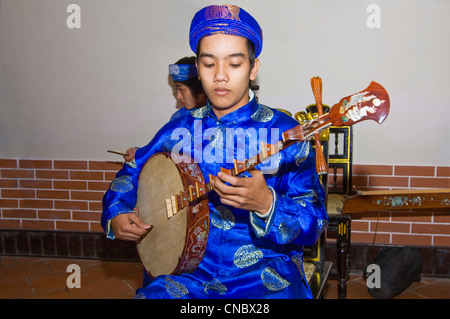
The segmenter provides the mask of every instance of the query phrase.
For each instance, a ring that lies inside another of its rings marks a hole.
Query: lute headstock
[[[372,81],[368,87],[360,92],[351,95],[343,98],[337,104],[333,105],[328,113],[324,114],[305,124],[297,126],[282,133],[284,143],[307,140],[313,137],[315,133],[319,132],[331,126],[351,126],[356,123],[366,120],[373,120],[381,124],[386,118],[389,112],[390,106],[389,96],[385,88],[376,82]]]
[[[386,118],[389,112],[390,106],[390,101],[387,91],[381,85],[376,82],[372,81],[368,87],[364,90],[355,94],[343,98],[336,104],[331,107],[329,115],[333,126],[350,126],[356,123],[366,120],[373,120],[381,124]]]

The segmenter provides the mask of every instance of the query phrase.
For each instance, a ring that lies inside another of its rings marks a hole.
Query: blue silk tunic
[[[268,218],[261,218],[255,213],[221,204],[218,196],[213,190],[209,194],[210,222],[208,243],[203,260],[193,273],[174,276],[159,276],[153,279],[144,278],[144,287],[137,290],[135,298],[311,298],[312,294],[306,281],[302,265],[302,251],[304,245],[314,245],[327,224],[328,220],[324,204],[324,192],[316,173],[314,152],[309,142],[300,142],[289,147],[256,167],[264,173],[267,183],[274,196],[274,201]],[[119,214],[133,211],[136,202],[139,172],[148,159],[157,152],[173,152],[190,156],[197,162],[206,180],[220,171],[220,167],[233,168],[233,158],[243,161],[261,152],[260,142],[275,143],[281,139],[281,133],[298,125],[295,120],[281,112],[258,103],[257,99],[253,97],[247,105],[218,119],[209,104],[185,116],[168,122],[156,135],[149,144],[136,152],[135,162],[126,164],[117,174],[103,200],[102,224],[109,238],[113,239],[114,235],[109,221]]]
[[[189,110],[184,107],[183,107],[179,109],[171,116],[170,120],[172,120],[176,119],[180,117],[183,117],[190,113],[194,109],[189,109]]]

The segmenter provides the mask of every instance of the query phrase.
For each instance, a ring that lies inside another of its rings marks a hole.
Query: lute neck
[[[326,129],[331,126],[350,126],[356,123],[366,120],[373,120],[381,124],[386,118],[389,112],[390,104],[388,92],[381,85],[376,82],[372,82],[365,90],[343,98],[331,108],[329,113],[321,115],[313,120],[302,125],[301,124],[282,133],[282,138],[279,142],[272,144],[260,143],[261,152],[258,154],[242,162],[234,160],[234,167],[230,169],[221,168],[221,171],[232,176],[238,176],[244,172],[254,169],[259,164],[265,161],[270,157],[297,142],[311,139],[316,134]],[[189,186],[187,192],[182,192],[178,195],[171,196],[171,198],[166,200],[166,205],[169,217],[195,201],[212,190],[211,181],[216,177],[209,174],[209,181],[206,185],[197,183]]]

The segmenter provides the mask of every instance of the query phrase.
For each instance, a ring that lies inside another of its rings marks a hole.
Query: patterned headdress
[[[197,78],[198,74],[197,69],[195,65],[187,64],[170,64],[169,67],[169,75],[172,77],[173,81],[184,81],[188,80],[192,78]]]
[[[242,9],[233,5],[212,5],[204,8],[196,13],[192,21],[190,29],[190,48],[196,53],[198,43],[203,37],[215,34],[227,34],[241,36],[247,38],[254,44],[256,57],[258,57],[262,49],[262,31],[257,21],[252,16]]]

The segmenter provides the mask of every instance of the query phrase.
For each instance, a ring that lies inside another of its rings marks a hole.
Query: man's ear
[[[250,73],[250,80],[253,81],[256,79],[260,65],[260,63],[259,59],[255,59],[255,62],[253,68]]]

